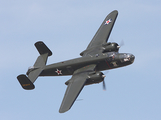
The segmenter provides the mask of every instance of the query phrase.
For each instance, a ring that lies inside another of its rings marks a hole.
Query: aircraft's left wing
[[[106,43],[109,37],[113,27],[118,14],[118,12],[119,11],[115,10],[113,11],[108,15],[107,16],[103,22],[98,30],[90,43],[87,48],[88,49],[95,46],[104,44],[105,43]]]
[[[88,46],[86,50],[79,54],[82,56],[86,56],[88,55],[92,56],[97,54],[102,53],[102,48],[101,50],[102,45],[106,44],[107,42],[113,27],[117,17],[118,13],[118,12],[119,11],[115,10],[113,11],[108,15],[107,16],[96,33],[91,41]]]
[[[59,110],[60,113],[63,113],[69,110],[75,101],[79,94],[83,88],[85,84],[88,77],[88,73],[91,72],[93,72],[96,66],[95,64],[87,66],[86,66],[75,71],[72,77],[69,81],[68,88],[67,86],[66,92],[63,99],[61,106]]]

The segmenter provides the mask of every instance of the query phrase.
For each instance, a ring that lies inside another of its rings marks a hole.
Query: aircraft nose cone
[[[133,63],[135,58],[134,54],[133,56],[132,54],[130,57],[131,62]]]

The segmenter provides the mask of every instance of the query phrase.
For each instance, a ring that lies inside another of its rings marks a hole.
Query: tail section
[[[35,88],[35,86],[34,85],[26,75],[22,74],[23,75],[19,75],[17,78],[22,87],[23,88],[27,90],[31,90]]]
[[[40,54],[41,55],[47,53],[48,53],[48,56],[51,56],[52,54],[52,53],[48,47],[41,41],[38,42],[37,43],[36,41],[35,46]]]
[[[52,52],[50,50],[43,42],[39,41],[40,42],[36,42],[35,45],[35,46],[40,54],[40,55],[37,59],[33,67],[29,68],[27,72],[28,78],[26,75],[22,74],[17,77],[18,80],[22,87],[27,90],[30,90],[35,88],[34,84],[33,84],[41,73],[46,65],[47,60],[48,56],[51,56],[52,54]]]

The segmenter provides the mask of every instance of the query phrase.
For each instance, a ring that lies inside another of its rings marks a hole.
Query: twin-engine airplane
[[[116,43],[107,42],[116,19],[119,12],[115,10],[108,15],[103,22],[88,46],[87,49],[80,53],[81,57],[74,59],[57,63],[49,65],[46,65],[47,59],[48,57],[52,55],[52,53],[49,49],[44,43],[40,41],[35,43],[35,46],[40,54],[40,55],[37,59],[33,67],[29,68],[27,72],[27,76],[23,74],[19,75],[17,78],[22,87],[23,88],[27,90],[31,90],[35,88],[34,84],[33,84],[38,77],[39,76],[57,76],[72,75],[71,79],[64,83],[68,86],[67,87],[61,106],[59,110],[60,113],[63,113],[69,110],[77,98],[79,94],[85,85],[88,85],[103,82],[103,86],[105,90],[105,85],[104,81],[105,75],[101,72],[100,71],[112,69],[121,67],[129,65],[133,63],[135,58],[135,56],[131,54],[127,53],[118,53],[120,46]]]

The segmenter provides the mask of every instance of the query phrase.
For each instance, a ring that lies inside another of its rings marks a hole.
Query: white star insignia
[[[58,68],[55,72],[59,75],[63,74],[60,72],[63,70],[58,70]]]
[[[106,21],[105,24],[106,25],[110,24],[112,21],[112,19],[110,19]]]

